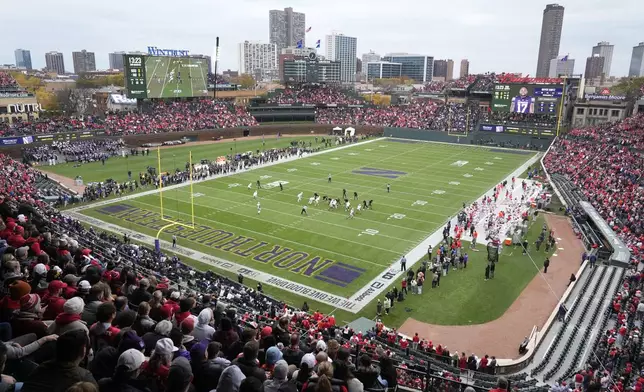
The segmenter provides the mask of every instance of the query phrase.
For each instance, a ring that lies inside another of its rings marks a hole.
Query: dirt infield
[[[534,325],[541,329],[566,289],[570,275],[579,269],[583,245],[575,235],[567,218],[560,216],[545,214],[545,219],[549,227],[555,230],[558,249],[551,259],[551,263],[547,274],[539,274],[531,281],[521,294],[500,318],[487,323],[469,326],[448,326],[428,324],[409,318],[398,331],[412,337],[416,332],[423,338],[433,341],[434,345],[442,344],[448,346],[451,353],[455,350],[482,355],[487,354],[506,359],[519,358],[518,347],[526,335],[529,335]],[[534,260],[543,272],[541,258]],[[551,286],[557,297],[550,292]]]

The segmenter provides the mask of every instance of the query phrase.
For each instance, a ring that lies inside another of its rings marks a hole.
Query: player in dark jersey
[[[517,113],[534,113],[534,104],[535,98],[528,95],[528,89],[525,87],[521,87],[519,94],[512,99],[511,107],[510,111]]]

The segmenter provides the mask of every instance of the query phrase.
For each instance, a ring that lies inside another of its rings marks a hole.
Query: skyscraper
[[[587,79],[596,78],[601,77],[604,72],[603,69],[604,62],[604,58],[598,55],[594,55],[587,58],[586,66],[584,76]]]
[[[644,76],[644,42],[640,42],[638,46],[633,47],[632,54],[628,77],[639,77]]]
[[[46,60],[46,69],[49,71],[55,72],[58,74],[65,74],[64,57],[62,53],[53,51],[45,54]]]
[[[15,57],[16,67],[20,68],[24,68],[28,70],[32,70],[32,66],[31,55],[29,50],[20,49],[16,49],[14,53],[15,53]]]
[[[550,60],[549,73],[548,77],[552,78],[556,78],[562,76],[571,77],[574,71],[575,60],[566,56],[558,56],[557,58]]]
[[[282,10],[269,10],[269,42],[276,45],[279,54],[283,48],[291,46],[297,46],[300,41],[303,47],[305,46],[305,36],[306,32],[305,13],[293,12],[293,8],[289,7]]]
[[[447,60],[434,60],[433,76],[436,77],[441,77],[446,79],[447,77]]]
[[[558,56],[559,52],[564,13],[564,7],[557,4],[548,4],[543,12],[543,16],[539,49],[537,66],[536,77],[541,78],[548,77],[549,71],[550,61]]]
[[[448,59],[447,62],[447,71],[446,80],[452,80],[453,78],[454,65],[454,61],[452,59]],[[469,64],[468,66],[468,71],[469,69]]]
[[[124,58],[125,52],[121,51],[118,52],[108,53],[109,61],[109,68],[112,69],[124,70]]]
[[[332,35],[327,35],[325,40],[326,44],[325,49],[326,59],[332,61],[340,61],[341,67],[340,82],[354,82],[356,77],[357,55],[357,38],[343,35],[344,34],[333,33]]]
[[[95,56],[94,52],[88,52],[84,50],[72,52],[74,71],[77,74],[96,70]]]
[[[602,41],[592,48],[592,56],[597,55],[604,58],[603,73],[605,77],[609,77],[610,75],[611,66],[613,53],[614,45],[612,45],[608,42]]]
[[[463,59],[462,61],[461,59],[460,72],[460,78],[462,78],[468,75],[469,75],[469,60],[465,59]]]
[[[268,77],[277,75],[278,62],[276,44],[272,43],[265,43],[245,41],[239,44],[239,72],[242,74],[250,74],[258,80]]]

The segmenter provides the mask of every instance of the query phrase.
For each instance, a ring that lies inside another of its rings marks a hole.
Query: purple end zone
[[[363,273],[367,271],[366,269],[358,267],[353,265],[349,265],[341,262],[337,262],[336,265],[342,266],[342,267],[360,272],[364,272]]]
[[[351,171],[352,173],[366,175],[375,176],[393,179],[396,179],[401,176],[407,174],[406,172],[374,168],[367,167],[363,167],[358,170]]]
[[[114,205],[110,205],[100,208],[99,211],[106,214],[112,214],[117,213],[128,210],[133,208],[134,207],[128,205],[122,204],[112,204]]]
[[[341,287],[345,287],[348,285],[334,280],[319,276],[315,276],[315,279],[318,280],[328,283]]]

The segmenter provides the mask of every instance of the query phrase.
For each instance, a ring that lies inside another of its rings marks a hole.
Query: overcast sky
[[[40,68],[45,66],[44,52],[56,50],[64,53],[66,70],[73,71],[71,51],[85,49],[96,52],[97,68],[108,68],[108,53],[114,51],[147,51],[147,46],[189,50],[193,53],[213,54],[216,35],[220,37],[220,69],[238,69],[237,44],[245,40],[268,42],[268,10],[291,6],[296,11],[306,13],[306,25],[312,28],[306,38],[308,47],[334,30],[358,38],[358,57],[372,49],[382,55],[389,52],[406,52],[432,55],[437,59],[452,58],[456,64],[455,76],[461,59],[469,58],[471,74],[492,71],[520,72],[535,75],[542,14],[547,3],[533,0],[302,0],[275,1],[271,0],[194,0],[173,1],[163,0],[33,0],[24,4],[14,0],[5,0],[0,17],[0,64],[13,64],[15,48],[31,49],[33,67]],[[615,45],[611,74],[617,76],[626,76],[633,46],[644,40],[644,0],[567,0],[559,3],[566,7],[560,52],[576,59],[575,72],[582,73],[593,45],[605,40]]]

